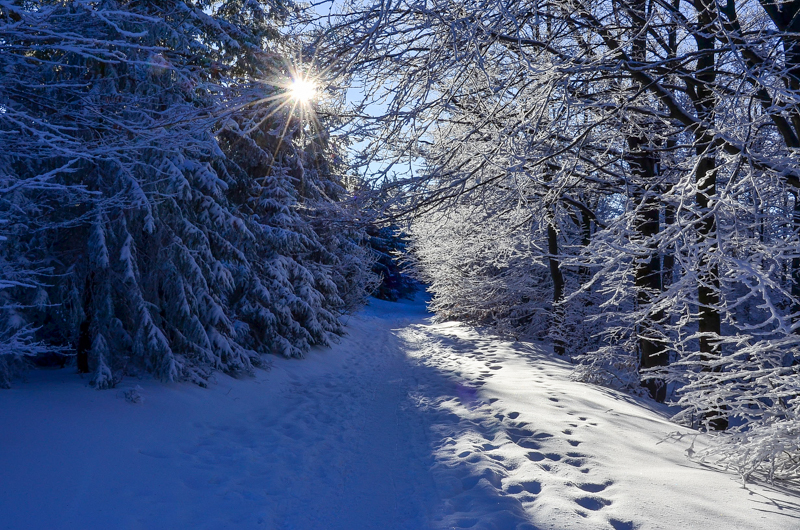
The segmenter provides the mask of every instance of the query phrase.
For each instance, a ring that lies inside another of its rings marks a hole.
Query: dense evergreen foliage
[[[403,260],[407,258],[407,236],[399,231],[398,227],[392,225],[381,227],[369,225],[366,230],[369,237],[369,245],[376,257],[376,261],[371,270],[381,277],[381,282],[373,293],[374,297],[395,302],[401,298],[412,298],[417,286],[413,279],[403,269]]]
[[[78,370],[90,373],[97,388],[113,386],[125,374],[149,372],[165,380],[188,379],[204,385],[212,371],[246,372],[261,364],[263,352],[300,357],[311,345],[324,344],[342,330],[337,315],[360,302],[372,280],[370,252],[360,245],[364,234],[349,227],[342,205],[346,193],[338,181],[334,147],[319,120],[307,119],[314,112],[288,96],[285,81],[296,74],[292,50],[279,28],[295,7],[287,1],[75,1],[67,2],[0,2],[0,158],[3,284],[3,343],[0,352],[0,382],[7,385],[10,368],[24,356],[55,350],[76,354]]]

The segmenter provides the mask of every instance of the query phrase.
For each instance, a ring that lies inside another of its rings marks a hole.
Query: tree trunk
[[[800,256],[796,256],[792,258],[790,271],[791,279],[791,285],[792,305],[791,310],[793,315],[791,320],[795,326],[800,320]],[[794,198],[793,217],[793,228],[796,234],[800,237],[800,193],[793,193]],[[795,334],[800,334],[800,328],[795,330]]]
[[[83,305],[84,319],[80,324],[79,329],[79,334],[76,349],[76,358],[77,368],[79,373],[87,373],[90,371],[89,362],[89,354],[92,343],[90,331],[91,324],[92,304],[92,285],[91,276],[87,276],[84,288],[84,301]]]
[[[558,259],[558,235],[553,221],[549,222],[547,228],[548,242],[549,266],[551,277],[553,284],[553,316],[551,328],[554,332],[553,348],[555,353],[559,355],[563,355],[566,349],[562,335],[564,316],[564,307],[561,305],[565,283]]]
[[[668,365],[668,352],[663,342],[654,336],[653,324],[663,319],[663,312],[651,313],[645,323],[639,325],[640,369],[646,369]],[[635,276],[635,283],[637,290],[637,303],[640,307],[650,305],[652,293],[657,293],[661,291],[661,266],[659,254],[656,249],[651,247],[650,259],[644,260],[637,266]],[[637,231],[644,240],[653,236],[659,232],[659,205],[655,198],[645,198],[643,210],[637,224]],[[646,388],[653,399],[662,403],[666,398],[666,382],[660,378],[648,378],[642,380],[642,385]]]
[[[643,244],[647,246],[648,256],[640,259],[635,268],[635,282],[637,303],[638,307],[648,307],[652,301],[652,294],[661,291],[661,267],[660,256],[652,238],[660,231],[660,205],[649,188],[656,185],[658,161],[648,146],[648,138],[643,134],[631,134],[627,139],[629,150],[628,162],[634,182],[641,190],[640,196],[641,204],[635,223],[635,228]],[[666,365],[668,361],[668,354],[663,342],[656,339],[652,324],[664,318],[662,313],[648,315],[637,326],[639,349],[639,360],[640,370]],[[663,379],[657,378],[643,379],[642,384],[656,401],[663,402],[666,397],[666,385]],[[642,29],[632,41],[631,58],[640,63],[646,61],[646,32]],[[644,28],[646,21],[646,0],[635,0],[631,5],[631,15],[635,28]],[[643,88],[636,83],[635,89],[639,91]],[[643,130],[648,128],[639,126],[636,130]]]
[[[720,357],[719,338],[721,334],[721,322],[719,310],[720,296],[719,266],[711,261],[718,250],[716,216],[710,206],[712,199],[716,194],[716,162],[713,150],[714,137],[704,125],[700,125],[694,130],[696,154],[701,157],[697,165],[696,180],[697,191],[695,199],[700,217],[697,225],[698,243],[701,253],[698,268],[698,297],[699,307],[698,328],[700,335],[699,345],[701,357],[706,362],[703,371],[718,371],[720,367],[711,367],[710,364]],[[716,79],[714,46],[715,42],[712,29],[714,18],[714,4],[708,0],[695,0],[695,7],[698,12],[698,28],[694,36],[698,51],[694,105],[701,124],[712,124],[715,120],[716,97],[711,89]],[[723,403],[705,412],[709,427],[715,430],[725,430],[728,426],[727,414]]]

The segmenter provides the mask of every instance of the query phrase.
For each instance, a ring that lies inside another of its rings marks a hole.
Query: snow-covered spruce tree
[[[391,301],[396,301],[402,298],[412,298],[417,288],[409,270],[404,270],[404,265],[409,265],[408,244],[408,235],[395,225],[379,226],[372,224],[366,228],[369,239],[369,246],[375,257],[375,262],[372,270],[382,279],[372,295],[378,298]]]
[[[12,142],[3,159],[3,170],[19,181],[47,184],[22,188],[22,196],[4,204],[18,221],[10,224],[7,259],[16,263],[35,263],[48,270],[47,284],[30,293],[16,293],[15,300],[31,306],[22,312],[26,323],[39,327],[38,336],[50,344],[76,347],[78,370],[90,372],[98,388],[111,386],[126,373],[148,371],[165,380],[188,379],[204,385],[212,370],[248,371],[261,362],[260,353],[273,352],[297,357],[314,344],[324,344],[341,329],[337,317],[345,288],[357,293],[369,278],[365,252],[342,231],[332,242],[315,232],[312,221],[325,204],[333,205],[340,197],[328,192],[337,182],[330,168],[313,162],[329,152],[329,145],[300,141],[301,115],[280,104],[288,97],[276,81],[289,73],[278,26],[291,4],[281,2],[74,2],[65,3],[1,4],[3,81],[0,91],[0,121]],[[20,214],[19,203],[28,204],[37,215]],[[327,193],[305,200],[316,187]]]

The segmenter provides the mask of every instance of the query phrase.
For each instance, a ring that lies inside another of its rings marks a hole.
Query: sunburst
[[[303,105],[308,105],[316,98],[318,89],[316,84],[312,79],[308,78],[297,77],[290,83],[289,91],[293,100],[297,103]]]

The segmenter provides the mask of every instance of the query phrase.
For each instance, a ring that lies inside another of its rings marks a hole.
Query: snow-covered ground
[[[422,303],[395,304],[373,300],[370,307],[349,321],[349,333],[335,348],[314,350],[305,360],[274,359],[273,368],[239,380],[219,374],[211,387],[128,380],[112,391],[93,391],[70,370],[30,372],[27,380],[0,394],[0,529],[224,529],[424,529],[457,528],[528,529],[800,529],[800,493],[784,487],[742,486],[737,477],[710,470],[685,458],[691,440],[665,441],[669,433],[688,431],[665,420],[669,411],[619,393],[569,381],[570,367],[539,345],[505,341],[457,323],[431,324]],[[138,384],[142,402],[132,404],[124,395]]]

